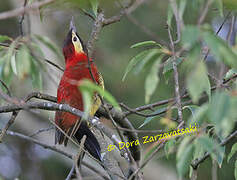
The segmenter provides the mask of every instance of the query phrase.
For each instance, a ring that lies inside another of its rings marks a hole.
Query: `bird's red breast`
[[[68,104],[73,107],[83,111],[83,102],[82,95],[78,87],[78,84],[79,86],[81,80],[86,79],[93,81],[93,79],[91,76],[89,69],[88,59],[85,53],[78,53],[66,60],[66,67],[63,75],[60,82],[57,93],[57,102],[60,103],[64,103]],[[73,126],[76,122],[78,118],[78,117],[70,113],[64,112],[60,112],[56,114],[56,118],[55,121],[57,125],[61,128],[66,131]],[[91,62],[91,71],[93,76],[97,82],[98,84],[99,82],[99,75],[96,67],[92,61]]]

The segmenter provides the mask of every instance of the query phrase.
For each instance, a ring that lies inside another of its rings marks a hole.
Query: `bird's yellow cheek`
[[[77,54],[78,53],[82,53],[83,52],[83,48],[79,38],[77,36],[75,32],[73,30],[72,35],[72,41],[74,48]]]

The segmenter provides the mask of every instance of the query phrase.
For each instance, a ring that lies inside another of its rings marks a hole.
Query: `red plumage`
[[[63,75],[60,82],[57,93],[57,102],[60,103],[64,103],[68,104],[73,107],[83,111],[83,101],[81,93],[78,88],[78,83],[83,79],[89,79],[93,81],[93,80],[89,71],[87,57],[84,53],[80,53],[82,54],[77,54],[70,59],[66,65],[66,67]],[[78,118],[77,116],[65,112],[60,114],[60,116],[56,116],[56,124],[60,126],[62,129],[66,131],[75,124]],[[91,62],[91,71],[96,81],[99,83],[99,78],[97,69],[93,62],[92,64]],[[60,121],[62,115],[61,114],[63,114],[64,118]]]
[[[66,66],[57,91],[57,103],[67,104],[82,111],[83,111],[83,102],[82,95],[78,87],[81,80],[86,79],[93,81],[94,78],[99,85],[99,73],[94,63],[91,61],[90,65],[92,74],[93,78],[92,78],[89,68],[88,59],[87,55],[85,54],[83,50],[81,52],[77,52],[75,48],[75,44],[73,44],[72,36],[73,30],[71,29],[64,43],[63,52],[65,59]],[[90,130],[86,122],[82,122],[78,130],[72,134],[80,143],[80,141],[84,134],[88,136],[85,143],[85,147],[89,152],[92,155],[96,158],[100,160],[100,147],[98,142],[93,134]],[[74,126],[80,118],[70,113],[66,112],[62,112],[58,111],[55,115],[55,123],[66,133],[71,137],[72,130]],[[59,130],[56,130],[55,138],[55,142],[60,144],[64,142],[64,145],[67,145],[68,138],[66,138],[64,134]],[[82,41],[79,36],[76,34],[78,36],[78,40],[83,47]]]

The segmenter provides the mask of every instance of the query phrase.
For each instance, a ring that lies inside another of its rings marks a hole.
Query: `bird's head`
[[[70,23],[70,28],[66,38],[64,41],[63,49],[63,53],[66,61],[69,59],[70,59],[77,56],[77,55],[84,54],[86,53],[86,49],[85,45],[84,45],[82,40],[78,34],[75,26],[73,16],[72,19]]]

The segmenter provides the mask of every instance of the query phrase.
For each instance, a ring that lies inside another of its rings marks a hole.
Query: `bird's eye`
[[[77,37],[74,37],[73,40],[75,43],[77,41]]]

